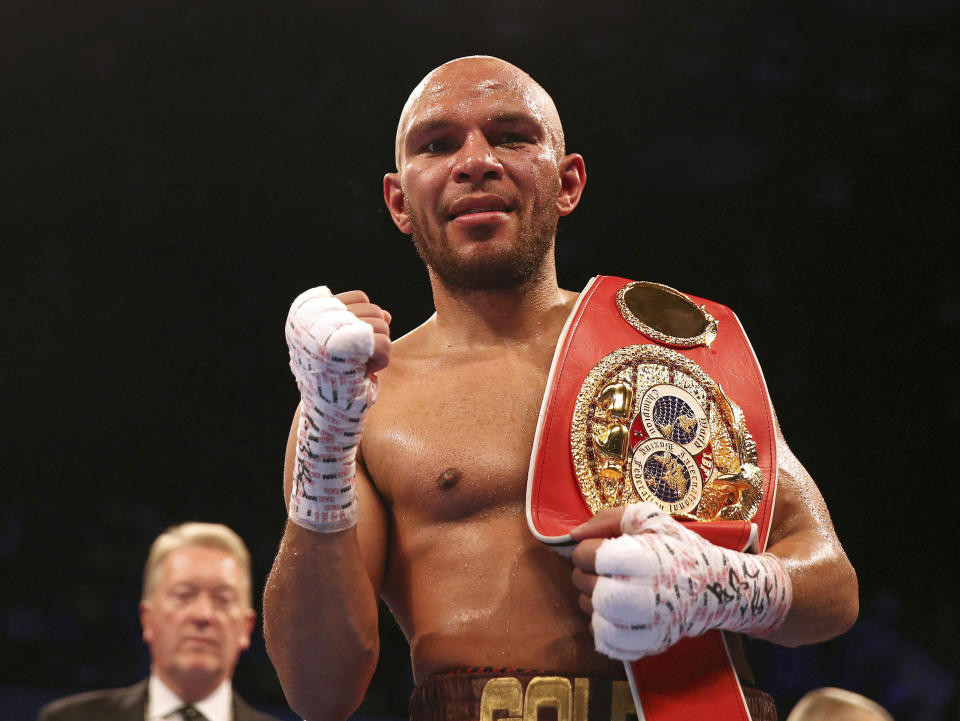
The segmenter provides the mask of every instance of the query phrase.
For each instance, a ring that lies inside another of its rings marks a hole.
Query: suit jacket
[[[130,687],[87,692],[66,697],[47,704],[40,711],[36,721],[143,721],[146,709],[148,682],[145,680]],[[278,721],[273,717],[260,712],[251,707],[233,691],[233,721]]]

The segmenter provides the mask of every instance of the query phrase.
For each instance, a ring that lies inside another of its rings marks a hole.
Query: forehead
[[[544,91],[525,73],[508,65],[480,60],[456,62],[443,66],[426,77],[411,95],[404,108],[398,128],[398,144],[402,141],[412,128],[442,122],[482,121],[504,115],[525,115],[545,126],[549,126],[552,120]]]
[[[221,549],[198,546],[187,546],[176,550],[167,555],[163,562],[162,584],[169,585],[184,582],[207,583],[240,587],[242,580],[242,573],[239,565],[232,555]]]

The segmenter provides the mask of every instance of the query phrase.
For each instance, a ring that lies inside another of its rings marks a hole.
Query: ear
[[[153,633],[150,603],[146,601],[141,601],[138,608],[142,629],[142,639],[145,643],[150,644],[153,638]]]
[[[560,161],[559,170],[561,185],[557,201],[557,207],[560,216],[565,216],[571,213],[578,204],[586,182],[585,162],[580,154],[568,154]]]
[[[239,646],[241,650],[246,650],[250,645],[251,635],[256,623],[256,612],[252,609],[247,609],[244,615],[242,628],[243,634],[239,640]]]
[[[412,233],[412,226],[405,206],[399,173],[389,173],[384,176],[383,185],[384,200],[394,223],[401,232],[408,235]]]

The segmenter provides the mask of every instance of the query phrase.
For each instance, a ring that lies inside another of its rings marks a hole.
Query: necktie
[[[181,718],[185,721],[208,721],[207,717],[199,711],[192,705],[187,705],[177,710]]]

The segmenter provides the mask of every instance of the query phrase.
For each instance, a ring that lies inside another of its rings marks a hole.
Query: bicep
[[[355,486],[358,497],[359,508],[358,527],[358,540],[366,569],[372,585],[379,598],[385,573],[389,528],[389,517],[384,503],[366,469],[362,461],[362,454],[358,451],[355,469]]]
[[[793,599],[790,611],[780,629],[764,637],[774,642],[792,646],[826,640],[848,629],[856,618],[858,610],[858,595],[856,575],[839,541],[822,494],[814,481],[787,445],[777,422],[778,480],[773,522],[768,551],[782,561],[792,580]]]
[[[362,462],[358,451],[355,469],[354,485],[358,498],[358,513],[357,536],[365,568],[376,593],[379,597],[385,570],[389,521],[385,506]],[[288,503],[293,487],[293,476],[296,463],[297,436],[300,419],[300,409],[299,405],[294,415],[287,441],[284,468],[284,506]]]
[[[812,543],[823,543],[839,548],[839,542],[826,503],[818,486],[785,441],[778,421],[774,415],[777,446],[777,486],[773,522],[770,534],[769,550],[780,555],[788,549],[793,552],[798,550],[783,546],[785,542],[800,541],[805,545]],[[781,553],[774,549],[781,546]]]

